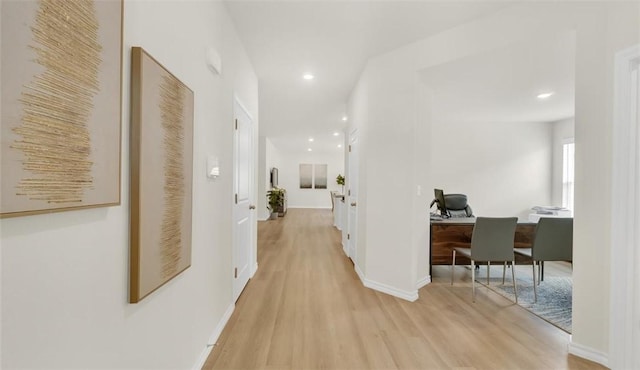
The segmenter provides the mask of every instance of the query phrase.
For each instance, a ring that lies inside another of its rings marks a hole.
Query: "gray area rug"
[[[558,277],[546,276],[538,287],[538,301],[534,304],[534,294],[530,269],[528,276],[517,269],[516,276],[518,295],[518,304],[543,319],[565,331],[571,334],[572,320],[572,278],[568,277]],[[492,266],[489,289],[515,302],[511,277],[511,271],[507,268],[505,284],[502,286],[502,267],[499,268]],[[479,271],[476,275],[476,282],[486,286],[486,266],[481,266]]]

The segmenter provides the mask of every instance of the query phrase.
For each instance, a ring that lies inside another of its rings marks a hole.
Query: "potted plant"
[[[268,204],[267,208],[269,209],[271,213],[269,219],[277,219],[279,212],[283,209],[284,201],[284,189],[278,188],[274,188],[266,192],[267,196]]]
[[[342,194],[344,194],[345,177],[340,174],[338,174],[337,178],[336,176],[336,181],[338,185],[341,185],[342,190]]]

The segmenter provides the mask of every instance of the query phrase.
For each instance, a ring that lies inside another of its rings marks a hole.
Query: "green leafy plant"
[[[336,177],[336,181],[338,185],[344,186],[345,184],[345,177],[340,174]]]
[[[283,207],[284,203],[285,193],[285,189],[279,188],[274,188],[266,192],[267,196],[268,204],[267,208],[273,213],[278,212]]]

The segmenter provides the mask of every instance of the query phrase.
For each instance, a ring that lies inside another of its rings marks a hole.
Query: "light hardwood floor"
[[[450,286],[448,273],[433,277],[435,281],[419,290],[420,299],[410,302],[365,288],[356,275],[352,264],[342,251],[339,231],[332,226],[331,210],[290,209],[285,217],[258,223],[258,272],[250,281],[236,304],[235,311],[202,369],[527,369],[600,369],[604,367],[566,353],[569,335],[486,288],[479,288],[476,303],[470,301],[470,280],[463,274],[457,274],[455,286]]]

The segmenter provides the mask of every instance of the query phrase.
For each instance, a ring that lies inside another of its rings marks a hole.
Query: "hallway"
[[[238,300],[234,312],[207,361],[202,369],[428,369],[465,368],[486,369],[601,369],[599,365],[567,354],[568,334],[496,294],[481,289],[476,303],[471,303],[469,286],[462,282],[450,287],[447,279],[438,280],[419,290],[420,298],[415,302],[409,302],[365,288],[359,280],[349,259],[344,255],[340,242],[340,232],[332,226],[333,217],[329,209],[290,209],[285,217],[258,223],[258,270]]]

